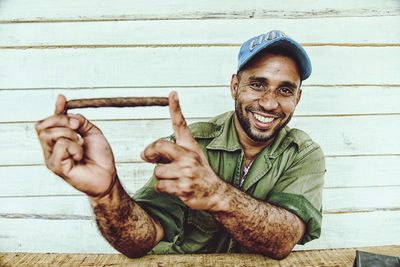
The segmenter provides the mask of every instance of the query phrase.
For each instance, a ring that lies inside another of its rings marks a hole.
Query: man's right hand
[[[110,146],[103,134],[97,127],[81,115],[71,114],[64,114],[64,110],[66,105],[66,98],[61,95],[57,98],[55,114],[43,120],[36,123],[36,130],[43,149],[46,166],[52,171],[77,189],[96,199],[106,196],[111,190],[117,178],[113,154]]]

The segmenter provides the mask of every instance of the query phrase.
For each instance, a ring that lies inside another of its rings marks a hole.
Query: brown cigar
[[[103,107],[127,107],[150,106],[168,106],[168,97],[116,97],[114,98],[103,98],[81,99],[74,99],[68,101],[66,107],[65,112],[70,109],[84,108],[88,108],[90,107],[94,108]]]

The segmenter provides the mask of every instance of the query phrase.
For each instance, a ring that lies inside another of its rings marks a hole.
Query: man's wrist
[[[91,203],[92,207],[96,207],[100,205],[107,205],[114,204],[117,202],[121,195],[122,186],[119,180],[116,176],[115,180],[112,185],[111,185],[109,190],[105,193],[100,196],[96,196],[96,197],[89,196],[90,202]]]
[[[218,189],[214,197],[214,204],[210,211],[213,212],[229,212],[231,209],[231,202],[233,194],[232,191],[234,188],[229,184],[222,180],[221,180],[219,186],[218,184]]]

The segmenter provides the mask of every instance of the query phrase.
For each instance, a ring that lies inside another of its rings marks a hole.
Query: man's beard
[[[285,117],[285,114],[281,113],[275,113],[266,111],[264,108],[259,106],[258,108],[252,107],[251,106],[245,109],[245,112],[259,111],[260,112],[276,116],[277,118],[281,120],[279,124],[273,128],[269,129],[273,131],[269,134],[264,133],[260,130],[254,129],[251,125],[249,117],[243,113],[243,106],[236,98],[235,103],[235,112],[238,120],[242,128],[250,139],[254,141],[254,142],[263,143],[274,140],[273,139],[277,136],[281,129],[285,127],[290,121],[293,115],[293,112],[285,119],[281,119]]]

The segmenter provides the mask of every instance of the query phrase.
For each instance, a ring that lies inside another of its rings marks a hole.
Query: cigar
[[[85,108],[111,107],[127,107],[150,106],[168,106],[168,97],[116,97],[114,98],[102,98],[80,99],[75,99],[67,101],[67,106],[66,104],[65,112],[70,109]]]

